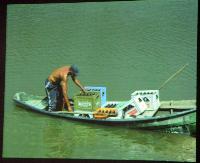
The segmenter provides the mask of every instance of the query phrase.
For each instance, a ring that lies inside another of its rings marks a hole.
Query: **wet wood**
[[[146,116],[150,117],[154,116],[158,109],[154,109],[156,110],[145,110],[143,114],[142,115],[142,116]]]
[[[180,109],[185,109],[196,108],[196,100],[180,100],[174,101],[170,100],[172,101],[161,101],[160,104],[161,102],[160,108],[163,109],[161,108],[165,109],[169,108]]]
[[[97,115],[98,113],[94,112],[84,111],[76,111],[72,112],[64,111],[55,111],[51,113],[64,114],[82,114],[95,115],[93,114]],[[100,115],[105,115],[114,116],[117,114],[111,114],[103,113],[99,113],[99,116]]]

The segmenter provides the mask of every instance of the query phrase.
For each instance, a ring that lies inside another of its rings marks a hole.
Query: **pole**
[[[163,83],[159,88],[159,90],[163,88],[168,82],[176,76],[182,71],[183,71],[184,68],[190,64],[187,63],[177,71],[175,71],[177,72],[172,75],[164,82]]]

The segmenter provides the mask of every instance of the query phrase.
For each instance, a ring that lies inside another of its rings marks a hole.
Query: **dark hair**
[[[77,65],[74,64],[70,66],[70,68],[75,75],[78,75],[79,74],[79,70],[77,66]]]

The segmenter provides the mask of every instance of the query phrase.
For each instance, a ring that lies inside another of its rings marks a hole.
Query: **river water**
[[[136,90],[153,89],[158,89],[162,83],[186,63],[190,64],[181,74],[172,80],[160,90],[160,100],[183,100],[196,99],[196,88],[197,12],[197,0],[148,0],[143,1],[116,2],[45,4],[22,4],[8,5],[7,16],[6,65],[4,117],[3,157],[38,158],[60,158],[95,159],[152,160],[191,161],[196,161],[196,138],[188,135],[137,130],[117,127],[104,126],[53,118],[28,111],[14,105],[12,98],[15,93],[21,91],[37,95],[45,95],[44,88],[44,81],[54,68],[75,63],[80,67],[80,76],[78,77],[84,86],[107,86],[107,100],[129,100],[131,93]],[[80,90],[70,80],[69,85],[69,95],[72,96]]]

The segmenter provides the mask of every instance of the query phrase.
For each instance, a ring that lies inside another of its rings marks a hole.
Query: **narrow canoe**
[[[71,112],[64,111],[50,112],[46,110],[47,106],[47,102],[43,96],[37,96],[28,94],[24,92],[19,92],[14,95],[13,99],[16,104],[25,108],[29,110],[37,112],[56,117],[79,121],[95,123],[100,124],[120,126],[126,126],[132,128],[144,129],[159,130],[163,130],[170,131],[177,128],[186,129],[192,135],[196,135],[196,100],[169,101],[162,101],[160,106],[157,111],[153,113],[150,111],[146,111],[141,115],[134,118],[116,118],[96,119],[90,116],[81,116],[83,114],[79,114],[79,112],[74,111],[73,113]],[[86,113],[84,115],[88,115]]]

